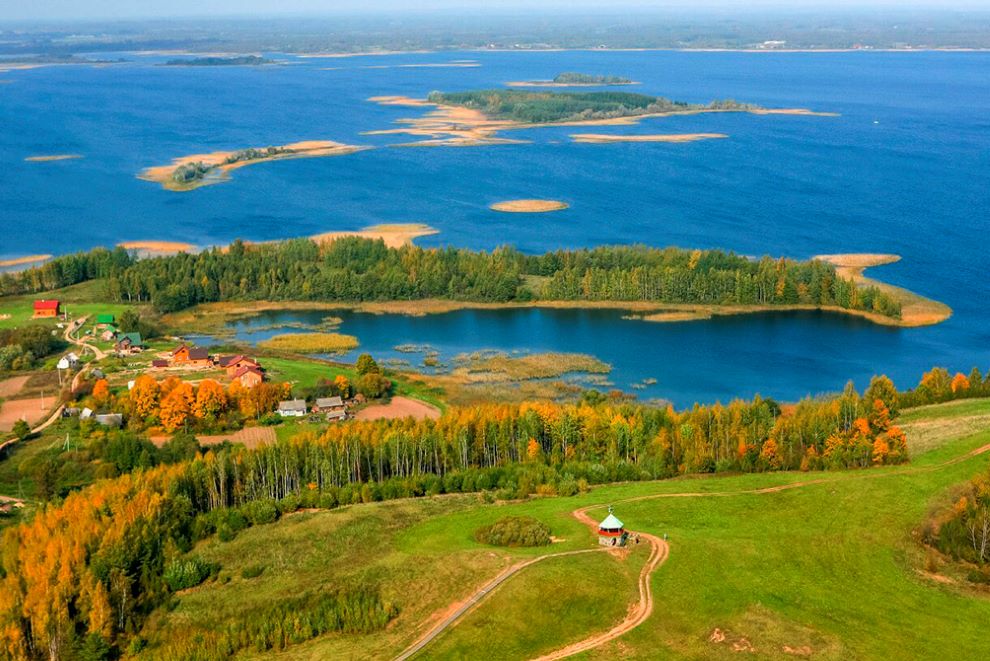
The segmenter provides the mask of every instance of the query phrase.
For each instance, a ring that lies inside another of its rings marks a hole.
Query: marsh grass
[[[358,339],[354,336],[336,333],[291,333],[277,335],[257,343],[259,347],[268,350],[294,352],[308,354],[324,354],[343,353],[359,347]]]

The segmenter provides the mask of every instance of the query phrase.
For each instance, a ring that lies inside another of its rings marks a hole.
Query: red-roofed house
[[[34,303],[34,318],[52,318],[56,317],[61,313],[60,302],[57,300],[36,300]]]
[[[260,369],[260,364],[252,358],[242,355],[235,355],[237,356],[224,357],[220,359],[220,366],[224,367],[229,378],[237,378],[237,374],[243,367],[252,367],[256,369]]]
[[[263,382],[264,378],[264,374],[259,368],[250,365],[246,365],[236,372],[233,377],[234,380],[239,381],[244,388],[251,388]]]

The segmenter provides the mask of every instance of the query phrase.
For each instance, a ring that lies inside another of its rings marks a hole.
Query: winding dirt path
[[[654,602],[651,585],[653,573],[668,559],[670,550],[667,542],[649,533],[629,532],[646,540],[651,546],[650,556],[641,571],[639,579],[639,602],[622,621],[606,632],[594,635],[542,656],[535,657],[533,661],[549,661],[566,658],[595,648],[621,637],[647,620],[654,611]],[[600,547],[545,555],[513,565],[505,570],[466,600],[451,607],[449,614],[419,638],[398,656],[395,661],[405,661],[420,651],[444,631],[473,609],[499,586],[522,569],[546,559],[604,550],[609,547]],[[811,486],[839,482],[841,478],[818,478],[762,488],[722,492],[686,492],[651,494],[612,501],[617,504],[669,498],[727,497],[772,494]],[[986,444],[940,463],[893,472],[875,473],[864,473],[858,477],[865,479],[873,479],[930,472],[957,464],[990,451],[990,444]],[[598,524],[588,516],[587,511],[606,506],[595,503],[573,511],[572,516],[595,532]]]

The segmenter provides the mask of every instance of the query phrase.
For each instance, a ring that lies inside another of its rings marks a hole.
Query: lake
[[[516,311],[505,313],[459,312],[441,317],[348,319],[342,330],[358,335],[366,348],[383,351],[404,341],[443,345],[449,332],[450,352],[484,347],[587,352],[614,364],[617,387],[649,376],[659,380],[646,394],[685,403],[759,392],[785,398],[840,388],[850,376],[861,386],[873,372],[888,372],[906,387],[934,363],[958,370],[990,367],[990,283],[984,271],[990,215],[990,53],[924,53],[465,52],[336,58],[273,57],[289,62],[281,67],[161,67],[160,58],[118,54],[134,62],[110,67],[64,66],[0,73],[0,146],[0,259],[34,253],[62,253],[125,240],[170,239],[208,246],[238,238],[265,240],[394,222],[424,222],[440,230],[419,243],[486,248],[508,243],[527,251],[628,242],[731,249],[746,255],[775,254],[802,258],[825,252],[892,252],[905,258],[873,274],[949,304],[954,317],[935,328],[892,330],[828,314],[761,315],[679,325],[623,321],[613,312]],[[532,144],[457,148],[394,148],[408,136],[362,135],[423,111],[369,103],[367,97],[498,87],[509,81],[549,78],[562,71],[615,74],[643,82],[629,89],[696,103],[728,97],[772,107],[801,107],[840,113],[839,117],[700,115],[647,120],[634,127],[594,127],[601,133],[718,132],[730,138],[685,144],[573,144],[568,135],[586,129],[546,128],[510,133]],[[134,177],[141,170],[187,154],[326,138],[378,148],[347,156],[260,164],[236,171],[229,182],[179,194]],[[564,200],[571,208],[551,214],[499,214],[486,208],[493,202],[520,197]],[[83,159],[28,164],[27,156],[77,152]],[[442,64],[471,59],[477,68],[410,67],[398,65]],[[391,340],[388,328],[403,329],[404,340]]]

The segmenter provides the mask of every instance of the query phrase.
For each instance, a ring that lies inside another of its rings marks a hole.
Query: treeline
[[[236,241],[229,249],[142,260],[109,276],[108,293],[117,301],[151,301],[160,312],[171,312],[201,303],[232,300],[308,300],[331,301],[409,300],[432,298],[493,302],[541,300],[633,301],[722,305],[784,305],[801,304],[863,310],[894,317],[900,315],[900,304],[874,287],[861,288],[837,275],[833,266],[823,262],[764,258],[757,261],[717,250],[654,249],[642,246],[617,246],[526,255],[512,248],[500,248],[490,252],[450,248],[432,249],[410,246],[394,249],[380,241],[349,237],[320,245],[305,239],[252,247]]]
[[[968,375],[958,372],[953,375],[946,368],[937,367],[924,374],[915,388],[898,394],[901,403],[904,408],[940,403],[954,400],[990,396],[990,370],[985,377],[978,368],[974,367]]]
[[[544,123],[609,118],[678,112],[709,110],[755,110],[760,106],[728,100],[714,101],[708,104],[694,104],[641,94],[610,91],[576,92],[527,91],[512,89],[490,89],[448,93],[435,91],[428,94],[428,100],[435,104],[461,106],[477,110],[492,118],[512,120],[525,123]]]
[[[262,524],[298,507],[323,507],[409,496],[497,489],[498,497],[513,498],[535,493],[573,493],[590,483],[657,478],[690,472],[827,468],[895,463],[907,460],[903,434],[890,424],[891,411],[897,411],[897,392],[887,378],[875,378],[862,398],[852,387],[832,400],[807,400],[786,412],[769,399],[699,407],[683,412],[630,405],[549,404],[493,405],[450,411],[438,421],[390,421],[332,426],[319,438],[309,435],[254,450],[228,448],[173,465],[152,468],[97,483],[39,511],[31,521],[5,531],[0,600],[0,648],[8,659],[68,658],[85,647],[122,651],[152,611],[170,598],[167,569],[199,539],[214,533],[226,540],[251,523]],[[373,600],[367,610],[375,627],[387,620]],[[245,640],[257,640],[249,628]]]
[[[0,329],[0,372],[26,370],[34,367],[38,359],[46,357],[65,348],[68,344],[60,337],[53,335],[48,327],[42,326],[27,326],[22,328]]]
[[[974,478],[964,489],[954,504],[938,514],[930,521],[924,534],[925,541],[936,549],[954,559],[975,566],[968,576],[971,581],[979,583],[990,584],[990,470],[986,470]]]
[[[574,72],[565,72],[556,75],[551,81],[559,84],[627,84],[632,83],[631,79],[620,76],[612,75],[597,75]]]
[[[136,260],[124,249],[119,247],[112,250],[97,248],[90,251],[61,256],[53,259],[40,266],[17,272],[0,273],[0,296],[27,294],[52,290],[99,278],[105,278],[130,266]]]

